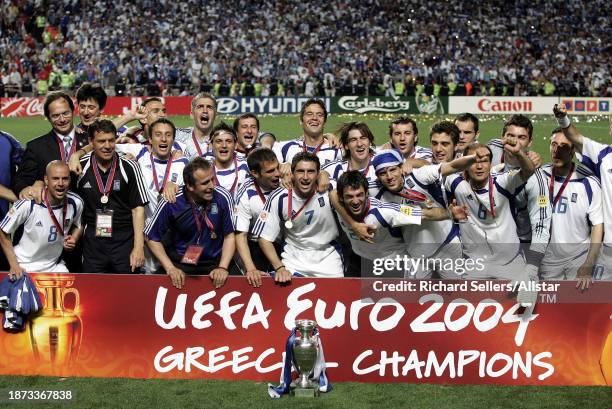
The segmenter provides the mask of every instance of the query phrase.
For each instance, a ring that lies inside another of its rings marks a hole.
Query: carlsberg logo
[[[353,96],[347,96],[339,98],[338,105],[341,110],[350,111],[357,113],[376,112],[390,112],[407,111],[410,106],[410,102],[406,100],[402,100],[397,97],[393,98],[385,98],[377,97],[373,98]]]

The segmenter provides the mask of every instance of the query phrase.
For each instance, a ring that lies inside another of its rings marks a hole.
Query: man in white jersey
[[[389,135],[391,148],[398,150],[404,159],[412,158],[413,159],[420,159],[431,163],[432,157],[431,149],[422,147],[417,145],[418,141],[418,128],[415,120],[414,119],[402,116],[393,120],[389,126]]]
[[[233,123],[233,129],[237,136],[236,154],[238,158],[246,160],[248,153],[252,150],[260,146],[264,146],[269,147],[273,145],[276,139],[274,135],[268,132],[260,134],[259,132],[260,126],[259,120],[255,114],[248,113],[237,116]]]
[[[533,126],[529,118],[521,114],[514,114],[504,124],[502,131],[502,139],[491,139],[487,144],[491,150],[492,154],[492,165],[496,166],[500,164],[505,164],[512,168],[518,169],[519,165],[516,159],[504,149],[504,139],[511,138],[519,144],[527,156],[533,161],[536,169],[542,165],[542,159],[540,155],[534,151],[529,150],[533,142]],[[500,171],[499,167],[496,171]]]
[[[10,279],[19,279],[23,272],[69,272],[60,257],[64,249],[70,251],[74,249],[81,235],[81,216],[83,208],[83,201],[75,194],[69,191],[70,181],[69,167],[61,161],[57,160],[48,163],[44,178],[45,188],[42,195],[42,203],[38,204],[33,200],[18,200],[0,223],[0,243],[10,265]],[[25,228],[17,246],[13,247],[9,234],[14,233],[22,224]]]
[[[534,172],[533,164],[521,149],[520,145],[514,139],[506,139],[505,149],[516,157],[521,166],[520,170],[513,170],[506,173],[491,175],[490,149],[486,161],[478,162],[470,166],[463,175],[452,175],[446,178],[445,186],[455,197],[459,205],[468,207],[468,220],[459,224],[464,253],[467,257],[479,261],[487,267],[483,271],[470,271],[467,278],[483,278],[506,279],[521,281],[537,276],[538,267],[531,264],[525,267],[513,214],[513,196],[524,184]],[[469,155],[484,145],[473,143],[466,148],[465,155]]]
[[[437,209],[445,216],[425,221],[419,226],[414,226],[404,229],[404,234],[410,256],[416,259],[461,259],[462,255],[458,227],[450,218],[446,210],[448,202],[443,186],[444,177],[463,170],[475,162],[483,160],[484,152],[480,149],[472,155],[460,158],[447,162],[415,168],[409,175],[404,176],[401,167],[401,158],[397,151],[385,150],[376,155],[374,162],[377,176],[382,187],[377,197],[386,202],[416,205],[422,207],[423,211]],[[445,151],[452,156],[454,142],[442,149],[445,142],[458,140],[458,130],[451,122],[445,121],[434,125],[431,135],[437,150]],[[450,263],[437,263],[429,262],[425,265],[421,264],[418,269],[412,272],[412,276],[419,279],[431,278],[435,272],[443,279],[458,279]],[[435,265],[441,267],[434,269],[426,266]],[[449,268],[442,268],[445,264]]]
[[[373,263],[375,259],[392,259],[397,256],[403,257],[406,253],[406,246],[402,233],[402,227],[421,223],[422,213],[419,206],[401,205],[393,203],[385,203],[368,195],[368,182],[364,174],[357,170],[350,170],[341,175],[337,182],[337,190],[340,203],[353,221],[364,223],[377,227],[372,243],[360,240],[353,232],[350,225],[341,218],[339,220],[341,226],[349,238],[353,251],[361,258],[362,276],[366,276],[373,272]],[[404,277],[404,271],[387,271],[385,276],[395,276]],[[374,272],[375,276],[381,274]]]
[[[280,178],[279,165],[276,157],[273,151],[267,148],[256,148],[249,155],[247,160],[251,175],[245,181],[239,190],[236,196],[237,209],[236,214],[236,246],[249,284],[258,287],[262,284],[261,277],[271,270],[271,266],[251,232],[259,216],[270,193],[279,187]]]
[[[549,201],[554,207],[552,221],[551,239],[540,269],[540,277],[547,280],[573,280],[578,278],[580,288],[588,288],[591,277],[599,252],[603,235],[603,213],[601,203],[601,189],[599,180],[586,168],[574,165],[575,150],[571,142],[565,137],[561,128],[553,130],[550,141],[550,150],[552,163],[545,165],[543,169],[547,182]]]
[[[186,158],[191,159],[196,156],[202,156],[210,150],[210,136],[212,132],[217,112],[217,102],[213,95],[206,93],[199,93],[192,99],[190,116],[195,124],[191,127],[177,129],[176,140],[185,146],[183,153]]]
[[[211,163],[213,174],[214,185],[223,187],[229,191],[234,198],[242,184],[249,174],[247,163],[244,159],[239,159],[236,154],[236,135],[233,129],[222,122],[214,128],[211,137],[211,143],[212,151],[203,156]]]
[[[280,188],[271,193],[253,229],[253,234],[259,238],[259,243],[275,271],[275,281],[280,282],[290,281],[292,274],[311,277],[343,277],[343,265],[340,248],[335,241],[338,235],[338,230],[327,192],[323,193],[317,192],[317,180],[320,169],[319,158],[310,152],[300,152],[292,159],[292,188]],[[281,233],[285,237],[285,245],[280,259],[273,245]]]
[[[597,142],[582,135],[570,121],[565,107],[555,105],[554,114],[563,130],[564,135],[572,142],[577,152],[582,155],[581,163],[591,170],[600,181],[602,188],[602,202],[603,212],[604,234],[602,253],[598,262],[602,267],[596,268],[593,275],[594,279],[608,280],[612,280],[612,146]]]
[[[276,143],[273,148],[281,165],[281,173],[283,178],[288,181],[291,177],[291,165],[293,157],[300,152],[310,152],[315,154],[323,165],[340,157],[340,151],[332,146],[324,137],[324,128],[327,118],[328,113],[324,102],[318,99],[310,99],[304,103],[300,113],[300,123],[303,129],[303,136],[282,144]]]
[[[369,196],[375,196],[379,189],[375,173],[371,162],[374,151],[374,135],[366,124],[362,122],[349,122],[343,124],[339,130],[340,142],[344,150],[343,158],[330,162],[322,167],[321,178],[330,178],[336,181],[345,171],[356,170],[360,170],[369,182]]]

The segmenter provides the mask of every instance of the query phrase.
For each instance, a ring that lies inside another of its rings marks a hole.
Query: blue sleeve
[[[153,217],[149,222],[146,227],[144,232],[146,237],[150,240],[160,242],[165,231],[167,230],[168,222],[172,214],[171,204],[168,202],[162,199],[157,208],[156,212]]]

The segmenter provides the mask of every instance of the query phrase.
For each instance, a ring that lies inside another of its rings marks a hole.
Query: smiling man
[[[219,186],[214,186],[212,168],[209,162],[202,158],[196,157],[184,169],[183,177],[185,185],[176,198],[176,203],[170,203],[162,199],[154,216],[147,225],[145,232],[148,246],[161,265],[162,269],[170,278],[173,285],[180,290],[185,284],[186,275],[199,275],[208,274],[216,288],[221,287],[230,273],[239,274],[232,259],[235,251],[235,244],[233,214],[234,203],[229,191]]]
[[[81,159],[82,173],[77,183],[77,193],[84,199],[83,223],[85,227],[83,243],[83,270],[88,273],[109,273],[124,274],[136,272],[144,263],[144,239],[143,235],[145,215],[145,207],[148,203],[148,196],[141,170],[136,162],[119,157],[115,150],[116,127],[110,120],[96,120],[89,128],[89,136],[94,151]]]
[[[76,135],[73,123],[74,104],[70,96],[63,92],[52,92],[47,95],[44,105],[44,113],[53,128],[50,132],[28,142],[21,164],[16,174],[14,185],[14,192],[19,198],[28,200],[35,199],[38,204],[42,201],[41,195],[44,184],[43,180],[47,164],[54,160],[60,160],[66,163],[74,152],[88,144],[86,135]]]
[[[83,201],[75,194],[69,191],[70,177],[68,166],[60,161],[52,161],[47,165],[44,179],[45,187],[43,194],[43,203],[37,204],[32,200],[20,200],[16,202],[0,224],[0,243],[10,265],[10,275],[12,279],[20,278],[23,272],[69,272],[60,257],[63,250],[72,251],[81,235],[81,214],[83,210]],[[21,225],[25,228],[17,246],[13,247],[9,234],[14,233]]]
[[[343,263],[339,246],[335,241],[338,235],[333,209],[329,201],[328,193],[317,193],[317,180],[320,169],[319,158],[310,152],[299,152],[293,159],[291,166],[293,188],[280,188],[271,193],[253,229],[253,235],[259,238],[259,244],[274,269],[276,282],[286,282],[291,280],[292,275],[315,277],[343,277]],[[286,244],[280,258],[273,244],[281,236]]]
[[[82,84],[77,91],[76,96],[79,117],[81,122],[76,127],[76,133],[87,133],[87,129],[93,122],[99,118],[103,111],[107,100],[107,95],[103,88],[99,85],[86,82]]]

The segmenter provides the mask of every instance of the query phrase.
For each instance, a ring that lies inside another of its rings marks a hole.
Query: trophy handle
[[[75,298],[75,303],[74,307],[72,311],[74,312],[79,307],[80,303],[80,296],[78,290],[74,288],[64,288],[62,294],[62,304],[64,304],[66,294],[70,293],[74,294]]]

